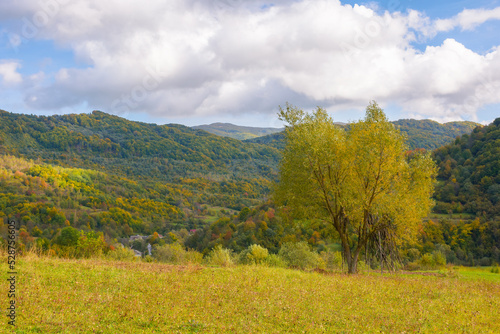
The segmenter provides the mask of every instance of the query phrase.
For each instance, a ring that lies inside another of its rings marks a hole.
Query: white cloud
[[[8,87],[14,86],[19,84],[23,82],[22,75],[16,71],[20,66],[19,62],[15,61],[5,60],[0,60],[0,77],[2,78],[2,82],[3,86]]]
[[[87,102],[89,107],[111,112],[144,111],[154,115],[204,116],[225,113],[237,114],[245,112],[274,113],[277,107],[288,101],[306,108],[321,105],[336,109],[363,108],[369,100],[375,99],[382,104],[396,104],[415,117],[431,117],[438,120],[474,119],[477,110],[486,104],[500,102],[497,92],[500,85],[500,57],[497,50],[481,56],[452,39],[422,52],[411,46],[414,41],[457,26],[469,29],[489,19],[498,18],[497,10],[465,11],[451,19],[434,21],[416,11],[377,14],[371,7],[343,5],[336,0],[275,1],[273,6],[267,6],[265,1],[221,0],[202,1],[188,0],[150,0],[147,6],[136,1],[58,0],[52,11],[45,11],[47,19],[37,26],[34,18],[45,10],[35,1],[21,0],[4,8],[12,16],[28,18],[37,28],[36,38],[53,40],[56,44],[73,50],[78,61],[88,67],[60,69],[56,74],[40,73],[26,92],[25,102],[33,108],[54,110]]]
[[[453,18],[437,20],[434,24],[437,32],[445,31],[449,31],[459,26],[463,30],[471,30],[484,23],[490,20],[500,20],[500,7],[492,9],[467,9],[463,11],[454,17]]]

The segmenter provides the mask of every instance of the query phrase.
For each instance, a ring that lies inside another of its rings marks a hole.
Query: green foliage
[[[218,245],[208,254],[207,259],[207,263],[211,265],[221,266],[222,267],[226,267],[234,265],[234,261],[232,251],[228,249],[222,248],[222,246]]]
[[[173,124],[161,126],[134,122],[96,111],[91,114],[40,117],[0,112],[0,221],[13,216],[25,229],[20,232],[19,245],[24,250],[33,247],[43,251],[70,257],[96,256],[108,250],[104,240],[118,239],[122,242],[134,234],[150,235],[156,232],[165,235],[164,239],[156,239],[153,244],[178,241],[206,255],[216,244],[238,253],[257,243],[273,253],[278,252],[281,244],[288,241],[307,241],[317,251],[325,250],[325,243],[339,242],[339,236],[327,221],[314,218],[318,209],[295,220],[286,210],[275,211],[274,203],[261,201],[269,194],[271,182],[276,179],[280,153],[275,148],[285,148],[284,132],[243,142],[210,135],[201,131]],[[417,248],[422,255],[439,249],[446,257],[447,262],[471,265],[485,265],[500,261],[498,225],[499,182],[498,177],[498,128],[500,121],[478,129],[434,154],[440,168],[436,212],[440,212],[438,227],[424,224]],[[472,124],[461,123],[440,125],[434,122],[402,120],[394,123],[401,132],[408,134],[407,143],[410,148],[423,147],[432,148],[444,138],[448,141],[462,132],[469,132]],[[69,225],[79,232],[78,242],[59,242],[61,233]],[[408,152],[407,160],[417,162],[422,151]],[[354,126],[337,125],[347,137]],[[198,262],[199,253],[186,252],[195,258],[192,262]],[[93,236],[89,231],[102,232],[102,237]],[[145,251],[146,241],[135,249]],[[5,237],[4,226],[0,225],[0,234]],[[480,216],[480,222],[472,221],[474,215]]]
[[[302,269],[307,270],[318,268],[321,268],[325,265],[319,254],[310,250],[309,245],[305,242],[299,242],[295,243],[291,242],[287,242],[282,245],[279,252],[279,256],[291,266],[289,267]]]
[[[77,257],[90,258],[94,257],[98,257],[103,254],[106,248],[106,243],[104,237],[102,233],[97,233],[93,231],[90,231],[86,233],[81,233],[76,246],[76,253]]]
[[[270,267],[285,268],[289,267],[289,263],[283,259],[280,255],[276,254],[269,254],[265,260],[265,264]]]
[[[246,221],[247,218],[249,213],[250,213],[250,209],[248,207],[244,207],[240,212],[239,216],[239,220],[242,221]]]
[[[111,251],[106,254],[106,258],[116,261],[136,261],[136,257],[132,249],[131,249],[124,247],[116,247],[115,249]]]
[[[448,263],[467,265],[488,265],[492,262],[500,262],[500,221],[487,221],[477,218],[474,220],[461,220],[456,222],[445,219],[438,221],[429,220],[422,224],[417,246],[421,253],[430,253],[434,251],[439,251],[445,256]],[[413,257],[410,261],[414,261]]]
[[[253,244],[239,254],[239,262],[245,264],[263,264],[268,256],[269,256],[268,250],[265,248],[259,245],[255,244]]]
[[[80,232],[76,229],[70,226],[63,228],[59,237],[57,238],[56,243],[63,246],[71,246],[76,247],[78,243],[80,236]]]
[[[342,267],[342,263],[343,261],[341,252],[337,251],[334,252],[330,251],[324,251],[320,253],[320,255],[327,269],[332,270],[337,270],[341,268]]]
[[[435,150],[433,155],[439,166],[438,178],[439,182],[435,194],[437,204],[434,211],[440,213],[468,213],[493,220],[497,220],[500,215],[500,122],[496,121],[485,127],[477,126],[470,135],[464,135],[456,139],[453,143]]]
[[[153,257],[159,261],[174,264],[199,263],[201,263],[203,257],[201,253],[191,250],[186,251],[182,245],[178,243],[171,244],[167,244],[160,246],[155,247],[153,253]]]
[[[433,264],[439,267],[447,265],[446,264],[446,258],[444,254],[440,251],[434,251],[432,254]]]
[[[407,263],[405,267],[406,270],[414,271],[417,270],[434,270],[442,268],[446,265],[446,256],[441,251],[437,250],[431,253],[427,253],[423,254],[420,258],[417,258],[412,262]]]

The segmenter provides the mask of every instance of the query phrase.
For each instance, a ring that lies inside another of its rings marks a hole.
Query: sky
[[[361,119],[367,105],[374,99],[392,120],[407,118],[428,119],[444,122],[465,120],[488,124],[500,115],[500,0],[449,1],[411,0],[353,1],[321,0],[144,0],[17,0],[0,2],[0,108],[11,112],[40,115],[83,113],[99,110],[133,120],[159,124],[178,123],[190,126],[218,122],[227,122],[245,126],[282,127],[276,112],[288,103],[308,111],[320,106],[330,112],[335,121],[346,122]]]

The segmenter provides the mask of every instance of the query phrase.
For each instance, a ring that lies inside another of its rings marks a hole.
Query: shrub
[[[446,258],[444,254],[440,251],[435,251],[431,254],[432,253],[427,253],[422,256],[421,259],[417,262],[420,267],[425,270],[435,269],[443,266],[446,265]]]
[[[247,264],[261,264],[265,261],[269,254],[267,249],[259,245],[255,244],[253,244],[246,249],[240,253],[239,260],[240,263]]]
[[[294,268],[305,269],[312,269],[324,267],[324,262],[318,254],[310,250],[309,245],[305,242],[301,242],[295,243],[291,242],[287,242],[282,245],[280,249],[279,254],[289,265]]]
[[[151,263],[155,261],[153,257],[149,255],[146,255],[143,259],[142,257],[142,261],[149,263]]]
[[[426,268],[430,268],[433,267],[434,263],[433,257],[432,254],[428,253],[427,253],[423,255],[419,261],[419,263],[422,267]]]
[[[64,227],[61,231],[60,235],[56,238],[56,243],[62,246],[76,246],[78,242],[78,240],[80,236],[80,232],[76,229],[70,226]]]
[[[203,260],[203,255],[199,252],[192,250],[188,250],[185,254],[185,262],[195,264],[201,264]]]
[[[185,250],[181,245],[177,243],[168,244],[161,246],[156,246],[153,253],[154,258],[155,258],[159,261],[174,264],[180,264],[184,262],[185,258]]]
[[[404,270],[413,271],[419,270],[421,269],[419,264],[417,263],[419,262],[409,262],[411,263],[407,263],[404,268],[406,269]]]
[[[201,263],[202,259],[202,254],[198,252],[191,250],[186,251],[183,246],[178,243],[168,244],[161,246],[156,246],[153,253],[154,258],[159,261],[174,264],[199,263]]]
[[[491,259],[488,257],[484,257],[479,260],[479,265],[482,266],[490,266],[491,264]]]
[[[207,263],[213,265],[222,266],[224,267],[231,266],[234,264],[232,252],[231,250],[222,248],[222,246],[221,245],[217,245],[209,254],[207,258]]]
[[[420,257],[420,252],[419,250],[415,248],[410,248],[412,249],[408,249],[407,254],[407,256],[410,262],[412,262],[418,260]]]
[[[104,237],[102,233],[97,233],[93,231],[90,231],[86,233],[82,232],[78,240],[76,249],[76,253],[78,257],[86,257],[84,258],[99,257],[103,253],[106,247],[106,243]]]
[[[265,259],[264,263],[269,266],[272,267],[287,268],[289,265],[287,261],[277,254],[269,254],[267,258]]]
[[[433,260],[433,264],[438,267],[441,267],[446,265],[446,258],[444,254],[440,251],[434,251],[432,254]]]
[[[370,269],[370,267],[365,261],[361,260],[359,262],[358,260],[358,265],[357,265],[359,273],[360,272],[364,272]]]
[[[118,247],[114,250],[109,252],[106,256],[106,258],[113,260],[120,261],[135,261],[136,259],[135,255],[133,250],[128,248],[122,247]]]
[[[336,269],[340,269],[342,266],[342,256],[341,252],[337,251],[336,252],[328,251],[322,251],[320,255],[324,262],[327,269],[333,270]]]

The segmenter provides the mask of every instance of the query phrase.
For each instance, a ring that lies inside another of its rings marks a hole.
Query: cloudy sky
[[[352,1],[322,0],[276,0],[272,2],[257,0],[16,0],[0,2],[0,109],[18,113],[38,114],[87,113],[96,109],[131,119],[157,123],[176,123],[194,125],[219,121],[256,126],[281,126],[276,117],[277,108],[288,102],[307,110],[322,106],[333,114],[335,121],[359,120],[370,100],[376,100],[393,120],[404,118],[433,119],[441,122],[463,120],[487,123],[500,116],[500,0],[448,1],[414,0]]]

